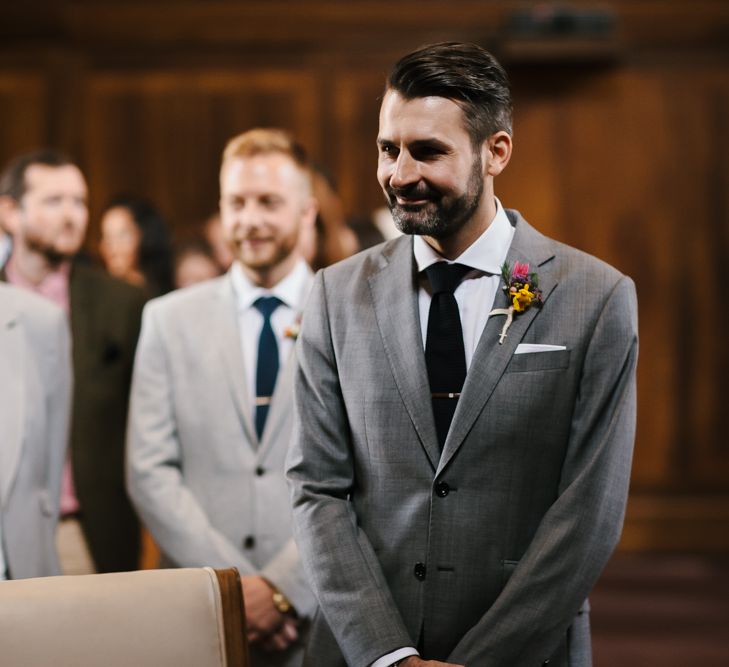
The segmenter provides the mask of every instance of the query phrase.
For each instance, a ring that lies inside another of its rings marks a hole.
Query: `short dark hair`
[[[463,110],[466,128],[475,148],[497,131],[505,131],[512,135],[512,104],[508,78],[504,69],[489,51],[475,44],[452,42],[443,42],[422,47],[400,59],[393,68],[388,78],[387,89],[396,91],[407,100],[431,96],[444,97],[457,103]]]
[[[70,165],[77,166],[67,155],[57,150],[49,148],[43,148],[13,158],[5,167],[0,177],[0,196],[8,196],[17,202],[21,200],[27,189],[26,176],[27,171],[31,166],[40,165],[51,167],[62,167]]]

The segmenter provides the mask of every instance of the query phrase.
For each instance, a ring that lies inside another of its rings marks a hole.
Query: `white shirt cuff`
[[[414,647],[404,647],[381,657],[372,664],[371,667],[389,667],[394,663],[407,657],[414,655],[419,655],[419,653]]]

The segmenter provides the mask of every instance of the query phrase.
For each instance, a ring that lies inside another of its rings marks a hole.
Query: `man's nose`
[[[238,219],[240,225],[245,228],[255,227],[263,223],[260,209],[261,208],[252,202],[246,202],[244,206],[239,210]]]
[[[408,152],[403,151],[398,155],[390,181],[390,185],[395,188],[402,188],[417,182],[420,178],[417,161],[413,159]]]

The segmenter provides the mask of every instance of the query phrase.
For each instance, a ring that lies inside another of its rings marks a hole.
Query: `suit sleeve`
[[[174,560],[177,565],[185,567],[237,567],[242,574],[256,574],[256,569],[228,539],[214,528],[183,479],[181,450],[176,429],[173,391],[166,345],[156,319],[155,302],[145,307],[133,374],[129,418],[127,452],[127,483],[130,496],[144,522],[164,553]]]
[[[72,384],[71,340],[68,321],[64,313],[59,309],[55,318],[53,336],[52,364],[47,380],[49,384],[48,400],[49,448],[48,491],[57,518],[60,511],[60,500],[62,477],[69,435],[71,410]]]
[[[292,537],[282,548],[261,570],[261,575],[276,586],[290,600],[300,617],[311,617],[316,607],[316,602],[301,565],[298,548]]]
[[[295,417],[294,436],[288,459],[288,474],[294,506],[294,529],[302,560],[324,615],[348,664],[357,667],[370,666],[376,659],[397,649],[413,644],[390,593],[389,588],[371,545],[363,532],[358,528],[355,514],[348,497],[356,482],[346,410],[341,392],[326,303],[324,273],[319,272],[305,314],[297,351],[299,363],[295,381]]]
[[[541,664],[551,656],[601,572],[618,542],[621,533],[629,484],[636,416],[637,309],[634,286],[630,279],[622,277],[608,295],[587,346],[566,456],[563,464],[558,497],[544,517],[532,541],[497,600],[480,620],[460,641],[449,657],[449,662],[486,667],[509,665],[516,667]]]

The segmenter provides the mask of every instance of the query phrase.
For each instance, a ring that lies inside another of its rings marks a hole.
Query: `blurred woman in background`
[[[177,246],[175,254],[174,271],[175,288],[181,288],[219,276],[224,272],[223,267],[217,262],[212,248],[205,238],[193,238],[184,243]]]
[[[99,248],[100,254],[107,271],[112,275],[130,283],[143,287],[151,298],[173,290],[173,253],[169,230],[165,221],[156,207],[146,200],[126,195],[117,197],[108,205],[101,219],[101,236]]]

